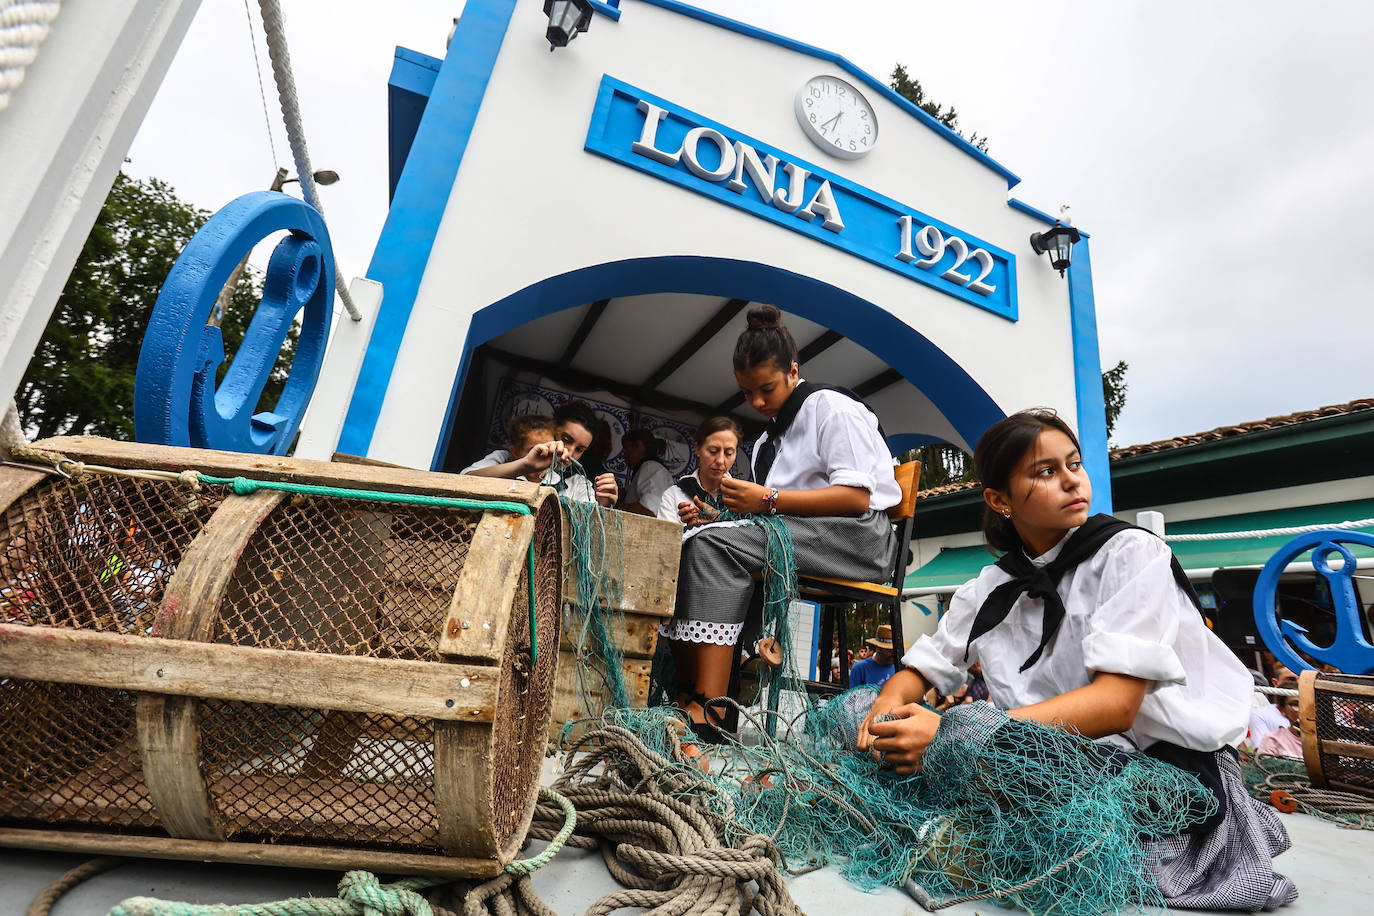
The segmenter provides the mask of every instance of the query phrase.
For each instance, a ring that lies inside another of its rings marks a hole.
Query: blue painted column
[[[1111,513],[1113,509],[1104,400],[1101,379],[1102,374],[1098,340],[1089,243],[1086,236],[1073,248],[1073,259],[1067,272],[1070,300],[1071,326],[1077,406],[1077,428],[1084,465],[1093,487],[1093,512]]]

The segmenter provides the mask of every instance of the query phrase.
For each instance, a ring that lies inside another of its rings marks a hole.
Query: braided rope
[[[281,105],[283,118],[298,177],[306,200],[324,217],[307,148],[301,112],[284,32],[284,26],[278,0],[258,0],[270,59]],[[353,301],[336,263],[335,276],[338,295],[350,318],[360,322],[362,315]]]
[[[25,911],[25,916],[49,916],[52,908],[60,897],[69,890],[90,878],[123,864],[126,860],[114,857],[97,857],[71,869],[44,887]]]
[[[48,35],[61,6],[60,0],[0,0],[0,111],[8,106],[12,92],[23,82],[27,69],[36,59],[39,47]]]
[[[1283,536],[1289,536],[1323,530],[1343,530],[1374,527],[1374,518],[1360,520],[1279,528],[1191,534],[1167,534],[1162,538],[1167,542],[1187,542]]]

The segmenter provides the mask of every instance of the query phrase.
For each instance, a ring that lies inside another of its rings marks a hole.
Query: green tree
[[[966,136],[958,127],[958,114],[954,106],[945,107],[927,98],[919,80],[911,76],[903,64],[898,63],[894,67],[890,79],[890,87],[900,95],[929,114],[939,122],[962,137],[983,152],[987,151],[987,136],[980,137],[976,132]]]
[[[145,331],[162,284],[184,247],[209,216],[206,212],[180,200],[169,185],[157,179],[136,180],[119,173],[62,293],[15,396],[26,434],[34,438],[71,434],[87,434],[127,440],[133,438],[133,398],[136,367]],[[261,276],[249,267],[240,283],[222,321],[226,353],[233,356],[261,296]],[[293,326],[263,396],[262,403],[274,403],[286,379],[298,334]]]
[[[1126,403],[1128,387],[1126,376],[1128,365],[1126,361],[1120,360],[1114,367],[1103,373],[1102,378],[1107,433],[1109,440],[1114,431],[1116,423]]]

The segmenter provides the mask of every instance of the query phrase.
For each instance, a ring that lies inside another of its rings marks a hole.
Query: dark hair
[[[742,439],[742,431],[739,425],[733,418],[726,416],[714,416],[703,421],[696,430],[694,440],[695,446],[700,446],[713,434],[724,431],[732,432],[735,436],[738,444]]]
[[[787,327],[781,323],[781,311],[774,305],[756,305],[747,312],[747,327],[738,338],[733,356],[733,367],[738,373],[771,363],[786,374],[798,359],[798,349],[795,341]]]
[[[640,442],[646,447],[646,456],[652,458],[659,458],[666,447],[666,443],[654,435],[650,430],[642,428],[629,431],[622,438],[622,444],[628,442]]]
[[[512,448],[520,444],[529,433],[536,430],[545,429],[549,431],[552,437],[555,426],[553,418],[547,415],[539,414],[525,414],[512,417],[506,425],[507,444]]]
[[[979,439],[974,454],[974,464],[977,477],[984,488],[1007,491],[1013,471],[1042,433],[1048,430],[1056,430],[1066,435],[1077,449],[1080,443],[1071,428],[1054,410],[1047,408],[1033,408],[1015,413],[989,427]],[[987,544],[997,550],[1006,551],[1022,545],[1012,521],[985,504],[982,529]]]
[[[560,426],[570,422],[583,426],[594,438],[597,428],[598,418],[594,410],[587,402],[579,400],[573,400],[564,403],[553,411],[553,420]]]

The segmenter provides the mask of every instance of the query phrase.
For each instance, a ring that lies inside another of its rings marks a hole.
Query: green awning
[[[1166,534],[1192,534],[1287,528],[1374,518],[1374,498],[1336,503],[1175,522],[1166,521]],[[1171,547],[1187,572],[1203,579],[1215,568],[1261,567],[1285,544],[1293,538],[1292,534],[1264,537],[1245,537],[1206,541],[1172,542]],[[984,546],[944,548],[931,560],[906,576],[903,589],[909,593],[949,592],[973,578],[996,559]],[[1359,559],[1374,558],[1374,549],[1352,546],[1352,553]],[[1363,533],[1374,533],[1374,528],[1364,528]]]

